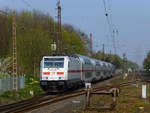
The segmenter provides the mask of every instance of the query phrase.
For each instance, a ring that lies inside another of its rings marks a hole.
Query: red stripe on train
[[[43,75],[50,75],[50,72],[43,72]]]
[[[68,73],[73,73],[86,72],[109,72],[109,70],[68,70]]]
[[[63,72],[57,72],[57,75],[63,75],[65,73]]]
[[[69,73],[73,73],[82,72],[82,70],[68,70]]]
[[[70,70],[67,72],[72,73],[84,72],[94,72],[96,70]]]

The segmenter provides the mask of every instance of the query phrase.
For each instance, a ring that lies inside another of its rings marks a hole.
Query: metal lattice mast
[[[127,72],[127,60],[126,53],[123,53],[123,69],[124,73]]]
[[[115,55],[117,52],[116,44],[115,35],[115,31],[114,29],[112,34],[113,42],[113,46]]]
[[[62,33],[61,24],[61,11],[60,0],[59,0],[57,4],[58,16],[57,15],[58,21],[58,34],[57,32],[58,36],[57,34],[58,40],[57,38],[58,44],[57,42],[58,51],[56,51],[60,54],[62,51],[63,53],[63,47],[64,49],[63,42],[62,35],[61,31]]]
[[[61,10],[60,1],[57,6],[58,10],[58,32],[61,32]]]
[[[103,43],[102,48],[102,54],[103,58],[102,58],[104,62],[105,60],[105,45]]]
[[[13,47],[13,75],[15,75],[14,80],[14,89],[16,89],[17,91],[18,87],[17,88],[18,84],[17,73],[17,52],[16,39],[16,13],[17,12],[13,11],[13,15],[12,26],[12,33]]]
[[[90,52],[92,56],[93,51],[92,38],[92,33],[90,33]]]

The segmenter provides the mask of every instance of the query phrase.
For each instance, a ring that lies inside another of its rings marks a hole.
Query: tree
[[[30,12],[26,11],[21,11],[23,12],[17,12],[16,18],[17,20],[17,52],[18,70],[18,74],[23,74],[21,73],[28,74],[33,74],[37,76],[39,76],[40,72],[39,73],[40,67],[40,62],[43,56],[47,56],[52,55],[52,52],[50,47],[54,40],[55,42],[57,37],[50,35],[53,34],[51,33],[56,34],[57,31],[55,23],[52,17],[41,12],[37,11]],[[0,15],[0,57],[4,58],[11,57],[12,57],[12,17],[11,12],[7,17],[7,19],[4,15]],[[76,53],[84,55],[85,51],[83,42],[80,37],[76,34],[74,30],[70,31],[68,31],[62,27],[62,33],[64,40],[64,44],[68,50],[68,53]]]
[[[92,57],[100,60],[104,60],[104,61],[112,63],[114,65],[116,65],[114,66],[118,69],[123,69],[128,70],[126,69],[130,68],[134,70],[136,69],[137,70],[138,69],[138,65],[135,63],[131,61],[126,61],[127,63],[125,67],[124,66],[124,59],[123,59],[119,56],[115,54],[105,54],[104,57],[106,58],[103,58],[103,53],[101,51],[97,51],[99,52],[93,53]]]

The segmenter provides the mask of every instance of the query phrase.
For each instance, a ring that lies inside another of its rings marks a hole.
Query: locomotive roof
[[[106,62],[96,59],[85,56],[78,54],[72,54],[68,56],[76,57],[80,58],[84,60],[86,59],[90,60],[91,64],[93,59],[95,62],[99,62],[100,64],[104,64],[102,63],[107,64],[109,63],[107,62]]]

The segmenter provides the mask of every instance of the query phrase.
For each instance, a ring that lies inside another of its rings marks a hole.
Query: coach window
[[[103,62],[103,67],[107,68],[106,67],[105,62],[104,64]]]
[[[78,58],[74,58],[78,61],[78,64],[80,64],[80,62]]]
[[[102,67],[100,63],[99,66],[100,67]]]

